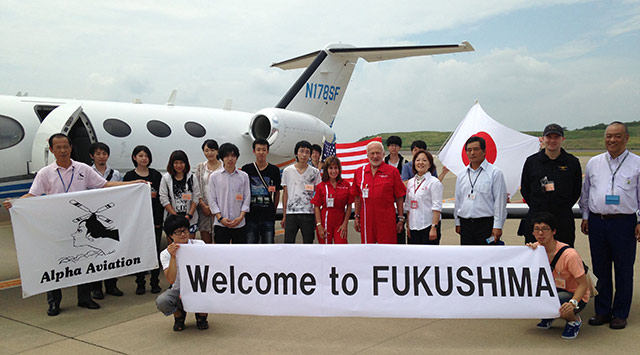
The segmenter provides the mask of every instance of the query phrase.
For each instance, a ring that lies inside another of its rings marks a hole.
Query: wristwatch
[[[578,301],[574,299],[570,299],[568,302],[572,304],[572,306],[573,304],[575,309],[579,309],[579,305]]]
[[[221,215],[218,219],[218,222],[222,223],[222,219],[223,219]]]
[[[397,219],[398,222],[403,221],[405,221],[405,217],[401,215],[402,216],[398,216]]]
[[[316,227],[320,226],[323,224],[319,222],[317,224],[316,222]]]
[[[190,218],[194,217],[190,214],[188,213],[185,215],[188,216]]]

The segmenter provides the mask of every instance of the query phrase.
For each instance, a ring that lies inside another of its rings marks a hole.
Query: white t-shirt
[[[161,252],[160,257],[160,261],[164,271],[168,268],[170,264],[171,256],[167,249],[166,249]],[[179,290],[180,284],[179,273],[177,273],[176,278],[174,282],[171,286],[172,290],[173,289]],[[188,244],[204,244],[204,241],[195,239],[189,239],[187,243]]]
[[[286,214],[314,214],[314,208],[310,201],[313,197],[315,192],[315,186],[321,182],[321,177],[318,170],[309,165],[303,174],[299,174],[294,164],[289,166],[283,170],[281,185],[287,188],[287,199]]]

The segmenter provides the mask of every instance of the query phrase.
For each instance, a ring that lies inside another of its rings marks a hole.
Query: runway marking
[[[19,278],[15,279],[2,281],[0,281],[0,290],[2,290],[20,286],[21,284],[21,279]]]

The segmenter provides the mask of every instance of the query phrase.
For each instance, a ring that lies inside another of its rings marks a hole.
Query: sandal
[[[178,317],[175,317],[174,315],[174,322],[173,331],[180,331],[184,330],[185,326],[186,312],[182,311],[182,316]]]
[[[208,329],[209,327],[208,323],[207,318],[208,315],[205,312],[204,314],[196,313],[196,321],[197,329],[202,330]]]

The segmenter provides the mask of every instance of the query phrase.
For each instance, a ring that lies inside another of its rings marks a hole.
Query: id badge
[[[362,191],[362,197],[366,199],[367,198],[369,197],[369,189],[367,188],[363,188]]]
[[[553,181],[549,181],[548,183],[544,185],[544,187],[545,191],[550,192],[555,191],[555,185]]]
[[[566,280],[565,280],[561,278],[553,278],[555,279],[555,283],[557,288],[566,289]]]
[[[151,191],[151,196],[152,198],[156,198],[157,196],[157,192],[155,191]]]
[[[471,200],[475,200],[476,195],[474,193],[470,193],[469,195],[468,193],[468,199]]]
[[[268,192],[272,193],[276,191],[276,187],[272,185],[271,185],[269,186],[268,187]]]
[[[192,199],[192,195],[189,193],[183,193],[182,196],[182,200],[189,201]]]
[[[330,199],[329,197],[326,199],[327,207],[334,207],[334,198],[331,197]]]
[[[619,205],[620,203],[620,195],[606,195],[606,197],[605,201],[607,205]]]
[[[417,209],[418,207],[418,201],[416,200],[412,200],[411,199],[410,204],[411,209]]]
[[[312,184],[305,184],[305,191],[314,191],[314,185]]]
[[[243,194],[239,194],[239,193],[235,195],[235,200],[238,201],[242,201],[243,199]]]

